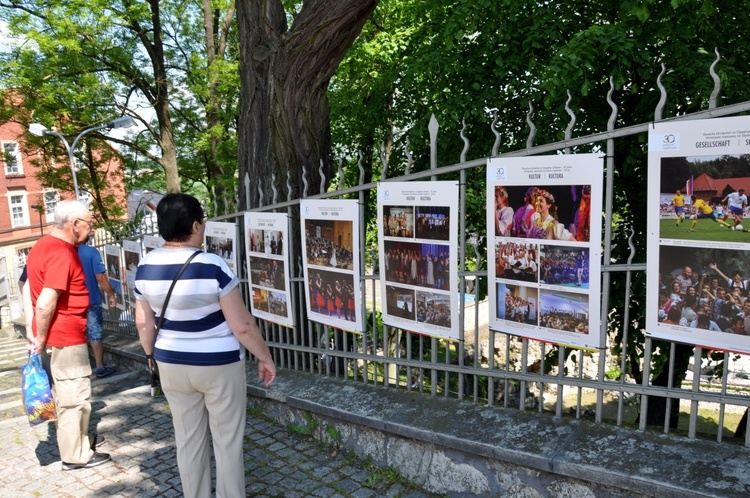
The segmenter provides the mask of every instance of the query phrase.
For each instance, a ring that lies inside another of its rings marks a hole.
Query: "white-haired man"
[[[51,232],[39,239],[28,255],[27,262],[28,283],[34,315],[32,323],[33,336],[30,340],[30,350],[38,354],[46,349],[51,350],[50,367],[53,384],[53,395],[57,411],[57,441],[64,471],[98,466],[110,460],[110,454],[95,452],[96,440],[88,435],[88,431],[91,409],[91,368],[88,354],[86,330],[89,295],[77,246],[89,236],[93,223],[91,214],[87,206],[76,200],[66,200],[58,203],[55,210],[55,221]]]

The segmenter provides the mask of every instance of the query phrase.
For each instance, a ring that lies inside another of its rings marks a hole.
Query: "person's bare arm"
[[[38,297],[34,313],[37,328],[34,343],[32,343],[34,353],[40,354],[44,347],[47,341],[50,326],[55,314],[57,303],[62,291],[44,287]]]
[[[96,278],[98,283],[100,287],[104,290],[108,297],[108,302],[110,307],[113,308],[117,305],[116,295],[110,283],[106,272],[96,274]]]
[[[231,330],[244,347],[259,360],[258,371],[260,381],[267,387],[273,382],[276,376],[276,368],[269,350],[257,326],[254,318],[246,307],[238,288],[234,288],[231,292],[219,300],[223,314]]]
[[[135,321],[139,336],[140,341],[146,355],[152,355],[156,339],[155,320],[155,313],[147,301],[138,299],[135,303]]]

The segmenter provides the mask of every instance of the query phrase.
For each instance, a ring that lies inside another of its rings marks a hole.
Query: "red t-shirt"
[[[32,305],[36,307],[37,298],[44,287],[62,291],[57,302],[56,312],[51,322],[46,344],[55,347],[63,347],[87,343],[86,322],[89,297],[82,265],[76,246],[51,235],[47,235],[39,239],[28,255],[27,262],[28,283],[31,291]],[[36,319],[31,326],[36,337]]]

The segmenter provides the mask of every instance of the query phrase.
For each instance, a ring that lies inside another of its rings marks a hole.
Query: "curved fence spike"
[[[324,163],[322,159],[320,161],[319,172],[321,179],[319,193],[323,193],[326,191],[325,188],[325,183],[326,179],[324,171]]]
[[[388,166],[387,160],[385,152],[385,144],[384,142],[381,146],[381,150],[380,157],[382,165],[381,176],[381,180],[385,180],[386,178]]]
[[[430,137],[430,169],[437,169],[437,144],[439,124],[433,112],[431,116],[428,126]]]
[[[536,128],[531,118],[533,115],[534,108],[531,100],[529,100],[529,110],[526,116],[526,120],[528,125],[529,125],[530,129],[529,135],[527,139],[527,148],[533,147],[534,140],[536,132]]]
[[[271,183],[271,187],[273,194],[273,198],[272,202],[273,204],[277,204],[278,191],[277,190],[275,183],[276,179],[275,178],[275,173],[273,173],[272,176]]]
[[[710,96],[709,101],[709,109],[716,109],[718,97],[721,89],[721,80],[717,73],[715,72],[715,68],[721,59],[720,55],[717,48],[715,48],[716,59],[714,61],[711,65],[709,71],[714,82],[714,88]]]
[[[492,114],[493,120],[491,124],[491,130],[495,137],[495,141],[492,148],[491,156],[495,156],[498,155],[499,148],[501,137],[501,133],[497,130],[496,125],[499,118],[497,108],[491,112]]]
[[[364,183],[365,171],[363,167],[363,155],[361,149],[358,152],[358,161],[357,163],[360,174],[359,177],[359,185],[363,185]]]
[[[660,99],[655,110],[654,119],[656,121],[662,120],[662,115],[663,111],[666,101],[667,97],[667,93],[665,88],[662,82],[662,79],[666,72],[666,67],[663,62],[661,65],[661,71],[657,78],[657,86],[660,91]]]
[[[462,120],[462,128],[460,132],[460,136],[464,142],[464,146],[461,153],[460,158],[460,162],[462,163],[466,162],[466,155],[469,149],[470,144],[464,133],[466,128],[465,120]]]
[[[610,106],[612,110],[610,117],[608,121],[607,130],[609,131],[614,130],[616,118],[618,113],[618,108],[612,99],[612,97],[614,90],[613,77],[609,77],[610,84],[610,88],[607,94],[607,101]]]
[[[576,118],[575,114],[569,106],[570,102],[572,101],[572,97],[571,92],[567,90],[568,99],[566,101],[565,105],[565,109],[571,119],[565,131],[565,140],[570,140],[572,134],[572,130],[576,122]]]
[[[303,194],[303,198],[306,198],[308,195],[308,191],[307,170],[307,165],[303,165],[303,174],[302,178],[304,186]]]
[[[259,207],[263,207],[264,205],[264,196],[262,188],[261,183],[258,184],[259,200]]]
[[[287,172],[287,180],[286,184],[287,188],[287,200],[290,201],[292,200],[293,196],[292,188],[291,183],[291,173],[288,169]]]
[[[412,154],[410,150],[410,141],[408,136],[406,136],[405,143],[406,143],[405,154],[407,158],[407,162],[405,170],[405,174],[408,175],[410,174],[411,167],[413,163],[413,159]]]
[[[338,169],[338,179],[339,177],[338,186],[338,190],[342,190],[344,187],[344,181],[343,162],[343,158],[339,158]]]

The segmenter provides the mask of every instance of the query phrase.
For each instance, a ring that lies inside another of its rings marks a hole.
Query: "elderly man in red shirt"
[[[94,452],[96,440],[89,437],[88,431],[91,409],[91,368],[88,355],[86,329],[89,299],[82,265],[76,247],[89,236],[93,225],[92,216],[87,206],[75,199],[58,202],[55,211],[55,221],[52,231],[37,242],[28,255],[27,262],[28,281],[34,313],[32,328],[34,337],[30,339],[30,349],[38,354],[47,349],[51,350],[50,368],[53,384],[53,396],[57,410],[57,441],[64,471],[98,466],[110,460],[110,454]]]

